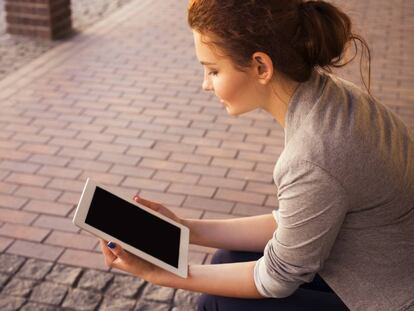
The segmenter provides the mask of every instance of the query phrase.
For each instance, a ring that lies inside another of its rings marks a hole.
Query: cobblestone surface
[[[35,279],[41,279],[52,269],[50,268],[54,265],[50,262],[47,262],[34,259],[30,259],[26,261],[24,265],[17,274],[17,276],[24,278]]]
[[[105,288],[107,287],[107,286],[114,277],[112,274],[103,272],[101,271],[89,270],[84,273],[79,281],[78,286],[83,289],[101,291]]]
[[[134,310],[134,308],[136,304],[136,300],[123,297],[106,297],[103,301],[101,306],[98,310],[105,311],[113,311],[117,310],[121,311],[126,310],[124,311]]]
[[[144,296],[146,300],[155,301],[164,303],[169,304],[171,303],[174,296],[175,292],[173,289],[162,287],[154,285],[149,285],[148,287],[147,285],[145,292],[144,291]]]
[[[14,255],[5,254],[2,256],[0,256],[0,271],[8,274],[12,274],[16,272],[23,264],[24,263],[24,259]]]
[[[12,296],[27,297],[30,293],[33,287],[35,286],[36,282],[32,280],[20,279],[22,278],[15,277],[9,282],[7,284],[2,290],[2,294],[8,296]]]
[[[84,311],[95,310],[101,301],[102,299],[102,294],[96,293],[89,291],[76,288],[72,290],[70,290],[64,301],[62,306],[65,308],[75,309],[77,310]]]
[[[227,218],[268,213],[277,206],[277,195],[271,173],[284,144],[284,131],[268,116],[258,111],[239,118],[229,117],[214,97],[200,91],[202,69],[195,58],[192,38],[185,21],[186,1],[166,0],[128,0],[132,2],[120,8],[93,27],[33,58],[16,72],[12,69],[0,83],[0,310],[86,310],[121,310],[182,311],[193,309],[197,294],[179,290],[161,289],[126,275],[108,269],[103,263],[96,239],[74,226],[70,221],[87,176],[131,196],[138,192],[141,196],[164,203],[182,217],[203,218]],[[410,0],[378,1],[334,0],[352,14],[356,26],[366,38],[373,52],[372,93],[397,114],[414,130],[414,56],[413,24],[414,4]],[[190,264],[201,264],[209,261],[213,249],[191,246],[190,251]],[[357,61],[339,73],[352,81],[359,82],[359,70]],[[6,58],[8,46],[2,40],[10,40],[0,34],[1,71],[6,61],[20,63]],[[109,3],[105,0],[87,1],[83,3]],[[16,48],[11,54],[25,54]]]
[[[120,297],[135,298],[138,294],[139,290],[141,289],[144,284],[140,279],[130,276],[119,275],[115,277],[114,281],[109,287],[107,291],[108,294],[115,297]]]
[[[28,311],[69,310],[87,311],[91,310],[108,311],[140,311],[144,310],[153,311],[170,311],[174,306],[177,310],[193,310],[195,305],[195,298],[198,294],[154,286],[136,278],[122,274],[105,272],[89,269],[75,267],[6,254],[0,254],[0,265],[6,273],[0,275],[0,310],[24,310]],[[27,271],[35,271],[34,275],[29,275]],[[97,278],[99,280],[94,283],[93,278]]]
[[[52,42],[45,40],[36,39],[19,36],[13,36],[6,33],[6,25],[4,8],[5,0],[0,0],[0,80],[10,73],[15,71],[52,48],[62,43],[62,40]],[[71,0],[72,18],[73,27],[76,32],[80,32],[112,13],[118,8],[132,0]]]
[[[81,272],[80,268],[69,267],[64,265],[58,264],[53,269],[47,276],[46,279],[50,281],[67,285],[71,285],[74,284]]]
[[[49,282],[45,281],[37,285],[33,290],[30,300],[35,302],[52,305],[56,306],[60,304],[63,300],[68,290],[67,286],[62,285]]]

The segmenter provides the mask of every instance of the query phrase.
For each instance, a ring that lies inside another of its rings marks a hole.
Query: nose
[[[209,81],[208,77],[204,77],[204,79],[202,85],[202,89],[205,91],[213,91],[213,89],[211,81]]]

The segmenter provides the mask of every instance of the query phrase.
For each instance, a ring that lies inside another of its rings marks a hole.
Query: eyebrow
[[[203,65],[217,65],[214,63],[201,61],[199,62]]]

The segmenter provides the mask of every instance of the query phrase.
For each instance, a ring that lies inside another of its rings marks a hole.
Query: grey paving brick
[[[62,309],[57,306],[53,306],[41,304],[36,303],[28,302],[19,310],[22,311],[57,311]]]
[[[19,309],[26,301],[25,299],[20,297],[16,297],[0,295],[0,310],[5,311],[15,311]]]
[[[39,280],[43,278],[51,269],[54,263],[45,261],[29,258],[22,267],[17,274],[17,276],[25,278],[35,279]]]
[[[99,311],[133,311],[136,304],[136,300],[134,299],[130,299],[123,297],[105,297],[99,309]]]
[[[175,306],[170,310],[173,311],[195,311],[196,309],[196,307],[188,305],[177,305],[179,306]]]
[[[174,299],[174,304],[175,306],[179,306],[183,308],[188,308],[194,310],[196,305],[197,301],[201,294],[199,293],[189,291],[180,289],[178,289],[175,294]],[[181,310],[180,307],[179,310]]]
[[[32,280],[23,279],[15,277],[15,278],[11,279],[9,283],[4,287],[1,293],[2,295],[13,296],[26,297],[29,295],[36,283],[36,281]]]
[[[139,301],[135,309],[135,311],[170,311],[171,308],[170,305],[162,303],[145,301]]]
[[[68,293],[61,307],[74,309],[80,311],[84,311],[95,310],[95,309],[101,301],[102,295],[94,292],[78,289],[73,289]]]
[[[175,289],[149,284],[145,289],[144,293],[143,291],[143,296],[145,300],[157,301],[158,302],[167,303],[167,304],[171,303],[175,292]]]
[[[146,283],[145,281],[136,277],[130,276],[116,275],[114,281],[111,285],[110,285],[105,294],[108,295],[118,297],[120,296],[130,298],[135,298],[140,290]]]
[[[96,270],[88,270],[83,273],[78,283],[78,287],[84,289],[89,289],[98,291],[102,291],[114,277],[113,274],[100,271]]]
[[[31,301],[54,305],[59,305],[62,301],[64,297],[68,290],[68,287],[59,284],[48,282],[44,282],[37,285],[33,290],[31,295],[30,300]]]
[[[6,284],[10,277],[11,276],[6,274],[0,273],[0,287],[2,287]]]
[[[12,274],[16,272],[23,264],[25,260],[25,258],[18,256],[10,254],[0,254],[0,272],[2,272]]]
[[[50,281],[67,285],[73,285],[75,281],[76,281],[82,270],[81,268],[78,268],[57,264],[53,269],[46,277],[46,279]]]

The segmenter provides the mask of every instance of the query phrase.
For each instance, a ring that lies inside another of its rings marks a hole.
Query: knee
[[[226,263],[241,262],[258,260],[259,258],[263,256],[263,253],[249,252],[236,251],[232,251],[220,249],[215,252],[211,261],[212,264],[219,264]]]
[[[199,297],[197,301],[197,311],[212,311],[217,310],[215,307],[216,303],[215,302],[215,296],[204,294],[200,296]]]
[[[224,250],[222,249],[218,249],[214,254],[211,261],[211,264],[216,264],[229,263],[233,262],[233,258],[232,251]]]

